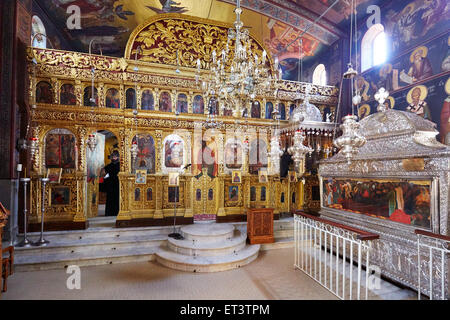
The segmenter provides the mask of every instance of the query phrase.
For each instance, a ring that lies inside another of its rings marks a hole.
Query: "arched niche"
[[[128,88],[126,91],[125,95],[126,99],[126,108],[129,109],[136,109],[137,107],[137,103],[136,90],[133,88]]]
[[[178,114],[179,113],[188,113],[188,99],[186,94],[182,93],[180,93],[177,98],[177,106],[176,106]]]
[[[166,91],[164,91],[160,94],[159,105],[159,111],[166,112],[172,112],[172,102],[170,93]]]
[[[76,105],[77,100],[76,97],[75,92],[75,88],[73,84],[66,84],[68,83],[61,85],[60,92],[60,99],[59,104],[64,105]]]
[[[52,86],[49,82],[45,81],[41,81],[37,83],[36,88],[36,93],[35,95],[36,99],[36,103],[49,103],[47,104],[53,103],[53,90]]]
[[[286,120],[286,112],[284,103],[279,103],[278,107],[280,118],[280,120]]]
[[[83,97],[83,105],[86,106],[93,106],[97,107],[98,105],[98,91],[96,87],[94,87],[94,95],[92,95],[92,86],[88,86],[84,88]]]
[[[120,108],[120,97],[119,90],[115,88],[110,88],[106,91],[105,106],[108,108],[116,108],[116,109]]]
[[[186,164],[187,154],[185,147],[185,143],[183,139],[179,135],[175,134],[171,134],[164,139],[163,144],[163,152],[162,165],[163,171],[167,172],[172,171],[177,171],[181,168]]]
[[[268,119],[272,119],[273,108],[273,104],[272,102],[268,102],[266,103],[266,107],[265,118]]]
[[[192,104],[193,113],[196,114],[204,114],[204,100],[203,96],[199,95],[196,95],[193,100],[193,106]]]
[[[252,103],[251,110],[251,118],[261,118],[261,105],[259,101],[255,101]]]
[[[155,105],[154,98],[152,91],[148,89],[144,89],[146,90],[143,90],[141,98],[141,110],[153,110],[155,109]]]

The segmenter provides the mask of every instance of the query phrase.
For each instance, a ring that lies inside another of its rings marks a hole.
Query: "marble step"
[[[214,256],[232,254],[243,249],[246,245],[246,235],[242,234],[238,231],[235,231],[235,236],[226,240],[220,241],[216,241],[212,242],[210,241],[206,242],[184,239],[186,240],[178,240],[170,238],[168,240],[168,248],[176,253],[193,256]]]
[[[20,272],[44,270],[57,269],[63,269],[70,265],[87,266],[122,263],[142,262],[155,260],[155,253],[162,249],[159,247],[144,247],[142,248],[135,248],[131,250],[128,248],[122,248],[109,252],[102,252],[80,253],[68,256],[67,254],[63,253],[45,255],[45,254],[29,257],[25,260],[22,260],[19,256],[15,262],[15,272]]]
[[[145,235],[147,236],[133,237],[129,236],[110,240],[105,242],[103,239],[86,239],[82,242],[74,243],[65,239],[61,239],[57,241],[50,242],[46,247],[39,247],[17,248],[15,250],[15,256],[25,259],[30,256],[38,255],[59,254],[66,253],[68,256],[85,252],[109,252],[122,248],[127,248],[131,250],[137,247],[156,247],[161,245],[167,241],[167,235]]]
[[[235,233],[235,226],[228,224],[212,224],[208,225],[202,224],[194,224],[180,227],[181,233],[186,240],[197,242],[209,243],[220,242],[226,241],[234,237]]]
[[[294,244],[295,244],[294,240],[292,237],[280,238],[275,237],[275,242],[271,243],[269,243],[261,244],[261,250],[263,251],[276,249],[289,248],[294,248]]]
[[[177,253],[164,249],[156,253],[156,261],[165,266],[177,270],[189,272],[218,272],[238,268],[248,264],[257,258],[260,249],[260,245],[251,245],[244,248],[236,253],[218,256],[209,256],[205,257],[201,256],[190,256]]]
[[[84,230],[60,231],[52,231],[44,232],[44,238],[50,241],[58,241],[63,238],[74,243],[82,243],[86,240],[97,239],[101,239],[104,241],[109,241],[121,238],[122,237],[134,237],[153,235],[167,235],[173,232],[173,226],[166,226],[162,227],[151,227],[129,228],[91,228]],[[32,240],[39,239],[41,233],[37,232],[28,233],[28,238]],[[179,226],[177,226],[175,230],[179,233]],[[19,237],[23,237],[22,233]]]

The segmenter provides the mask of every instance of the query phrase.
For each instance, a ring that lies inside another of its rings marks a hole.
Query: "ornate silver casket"
[[[360,121],[360,133],[368,140],[354,155],[350,164],[340,152],[331,158],[321,161],[319,168],[321,199],[321,215],[337,222],[379,234],[379,240],[374,241],[370,256],[371,265],[377,265],[384,276],[414,289],[418,290],[418,262],[417,237],[414,231],[418,229],[449,236],[449,190],[450,168],[450,148],[436,141],[435,124],[412,113],[392,110],[373,114]],[[440,287],[443,273],[445,284],[445,290],[448,297],[448,278],[449,268],[448,257],[433,260],[437,267],[433,275],[434,288]],[[425,284],[429,284],[428,266],[429,258],[421,252],[422,293],[428,294]]]

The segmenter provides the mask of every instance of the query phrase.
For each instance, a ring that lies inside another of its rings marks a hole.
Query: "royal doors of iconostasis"
[[[106,204],[107,198],[107,194],[111,194],[110,197],[112,196],[114,186],[108,186],[107,181],[110,175],[105,171],[105,167],[111,164],[113,154],[118,155],[120,160],[121,155],[119,149],[119,145],[118,140],[115,134],[106,130],[102,130],[95,133],[93,133],[96,144],[88,145],[86,149],[87,184],[87,199],[88,203],[87,208],[87,217],[91,218],[108,215],[116,215],[109,209]],[[118,192],[116,197],[119,197]]]
[[[193,182],[193,207],[194,221],[212,221],[216,220],[216,216],[219,208],[219,199],[218,195],[219,189],[219,149],[215,137],[210,137],[206,136],[206,139],[195,139],[199,142],[193,144],[193,162],[192,166]]]

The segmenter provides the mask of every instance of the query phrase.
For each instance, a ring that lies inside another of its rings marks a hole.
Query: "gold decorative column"
[[[105,84],[102,82],[98,84],[97,92],[98,96],[98,104],[99,108],[105,108],[105,97],[106,99]]]

